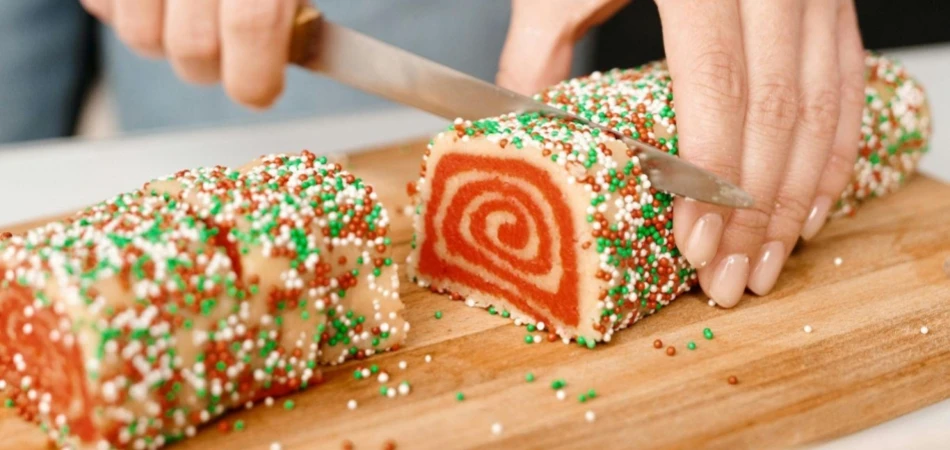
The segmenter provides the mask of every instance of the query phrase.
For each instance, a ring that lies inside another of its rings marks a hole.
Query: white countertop
[[[99,140],[54,140],[0,148],[0,226],[74,210],[140,185],[145,180],[175,172],[181,168],[215,164],[238,165],[264,153],[308,149],[319,154],[343,153],[399,141],[424,137],[443,127],[447,122],[424,113],[402,109],[392,109],[373,113],[314,120],[298,120],[284,123],[174,132]],[[856,448],[913,449],[947,448],[950,435],[950,399],[841,439],[822,444],[819,448],[829,450]],[[940,45],[884,53],[899,58],[927,89],[936,123],[950,116],[950,45]],[[923,162],[921,171],[950,182],[950,133],[937,126],[930,153]]]

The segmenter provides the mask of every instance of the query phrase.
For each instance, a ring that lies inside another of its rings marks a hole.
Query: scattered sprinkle
[[[274,402],[274,398],[269,396],[265,398],[265,404],[268,408],[269,407],[273,406]]]
[[[347,408],[350,410],[355,410],[358,406],[358,404],[356,400],[354,399],[352,399],[347,402]]]
[[[270,450],[282,450],[283,447],[282,446],[279,442],[272,442],[270,445]]]
[[[585,403],[588,399],[588,396],[585,394],[580,394],[578,397],[578,401],[581,403]]]
[[[404,370],[407,368],[407,362],[403,360],[398,363],[398,365],[399,369]]]
[[[234,424],[234,430],[239,431],[243,431],[245,428],[245,424],[243,420],[236,420]]]
[[[661,340],[660,339],[657,339],[653,341],[653,346],[655,349],[659,349],[663,347],[663,344]]]
[[[384,445],[384,450],[395,450],[396,448],[396,443],[392,440],[387,440]]]
[[[669,356],[673,356],[676,354],[676,350],[675,347],[671,346],[666,349],[666,354]]]
[[[837,266],[841,266],[843,262],[842,258],[838,257],[834,258],[834,265]]]
[[[729,384],[734,385],[738,383],[738,380],[736,376],[732,375],[733,376],[729,376],[727,380]]]
[[[342,443],[342,449],[345,450],[351,450],[355,447],[354,446],[352,442],[348,440],[344,440]]]
[[[564,390],[557,390],[556,393],[556,397],[557,399],[562,401],[566,398],[566,394]]]
[[[585,414],[585,418],[587,422],[594,422],[596,419],[596,415],[593,410],[588,410]]]
[[[709,299],[707,303],[709,305],[707,306],[713,307],[717,306],[716,302],[712,299]]]
[[[810,333],[814,330],[813,329],[810,325],[805,325],[804,328],[803,327],[805,333]]]
[[[407,395],[411,392],[411,387],[408,381],[404,381],[400,383],[398,387],[398,391],[400,395]]]
[[[530,383],[535,381],[535,377],[533,373],[530,372],[526,374],[525,378],[526,382]]]
[[[295,406],[295,402],[292,400],[286,400],[284,403],[284,409],[287,410],[293,410]]]
[[[440,319],[443,317],[443,313],[440,311],[435,311],[434,315],[435,319]]]
[[[465,396],[463,392],[457,392],[455,398],[456,396],[457,401],[461,401],[460,402],[465,400]]]
[[[496,422],[491,426],[491,430],[492,434],[497,436],[501,434],[503,430],[503,428],[501,424]]]
[[[714,335],[711,329],[709,328],[705,328],[703,331],[704,337],[708,340],[710,340],[714,338]]]
[[[928,327],[924,326],[920,328],[920,333],[925,335],[929,333],[929,331]]]
[[[432,360],[432,358],[430,354],[426,354],[424,359],[426,363],[430,363]]]
[[[388,373],[384,372],[380,372],[376,380],[380,383],[385,383],[389,381],[389,377]]]
[[[555,379],[551,384],[551,388],[555,390],[557,390],[561,389],[567,385],[566,381],[563,379]]]
[[[690,350],[695,350],[697,346],[696,346],[695,342],[691,341],[690,340],[687,344],[687,348]]]

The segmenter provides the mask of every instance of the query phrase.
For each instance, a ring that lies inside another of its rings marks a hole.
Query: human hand
[[[663,25],[665,48],[674,89],[679,152],[683,158],[738,185],[756,199],[753,209],[735,210],[679,198],[674,203],[674,234],[684,255],[698,271],[700,283],[706,293],[722,307],[735,306],[747,287],[759,296],[770,292],[799,236],[809,240],[821,229],[836,198],[850,180],[857,154],[864,97],[864,57],[853,0],[656,0]],[[498,83],[528,95],[568,77],[572,45],[590,25],[602,21],[626,3],[615,0],[591,0],[585,3],[514,0],[511,29],[503,54]]]
[[[299,0],[277,0],[257,1],[233,0],[81,0],[84,7],[103,22],[112,26],[120,39],[139,54],[154,58],[168,58],[179,77],[192,83],[207,84],[222,82],[227,93],[234,100],[249,107],[262,108],[270,106],[283,91],[285,67],[288,63],[294,15],[298,6]]]
[[[674,234],[685,257],[697,268],[702,289],[721,306],[734,307],[747,287],[760,296],[769,293],[798,238],[811,239],[823,225],[831,207],[850,179],[857,155],[864,96],[864,57],[853,0],[657,0],[664,31],[664,43],[674,86],[680,154],[684,158],[737,184],[756,199],[753,209],[733,210],[678,198],[674,204]]]

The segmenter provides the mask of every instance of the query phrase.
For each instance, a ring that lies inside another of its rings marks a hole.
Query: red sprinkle
[[[666,349],[666,354],[669,356],[673,356],[676,354],[676,350],[675,347],[671,346]]]
[[[734,385],[738,383],[738,381],[737,377],[733,375],[734,376],[729,376],[727,380],[729,384]]]
[[[659,349],[663,347],[663,344],[661,340],[660,339],[656,339],[653,343],[653,347],[657,349]]]

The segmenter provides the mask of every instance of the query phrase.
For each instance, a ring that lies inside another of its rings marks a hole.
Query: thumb
[[[531,95],[568,77],[570,73],[574,42],[574,32],[570,23],[570,17],[562,13],[545,1],[527,0],[513,0],[511,21],[499,64],[499,69],[496,79],[498,85],[525,95]]]
[[[529,96],[569,77],[575,44],[590,27],[601,23],[627,4],[629,0],[512,0],[512,14],[506,41],[502,52],[496,81],[498,85]]]

